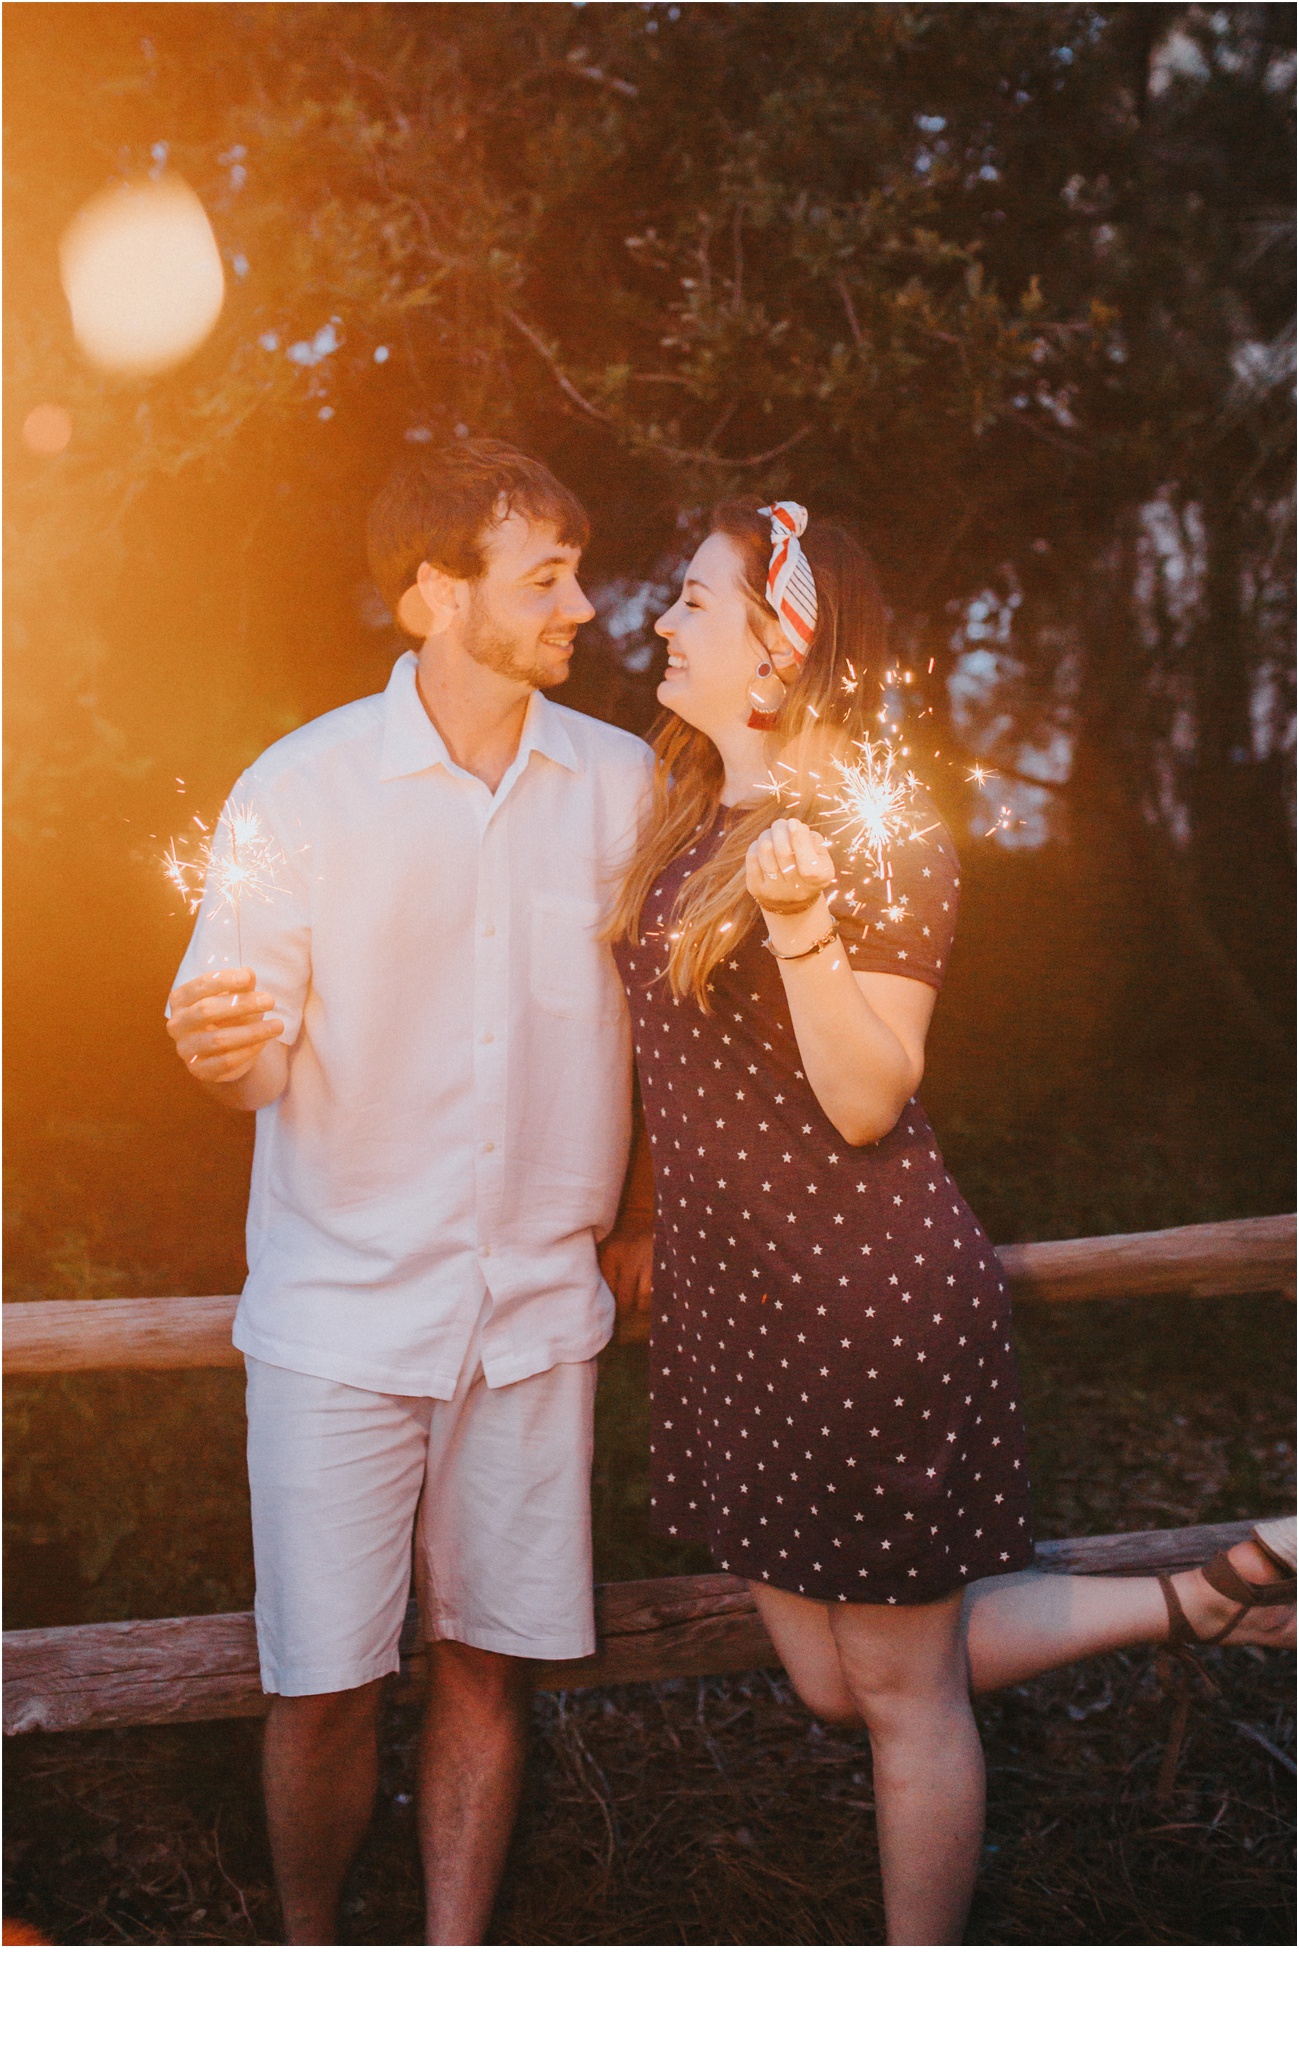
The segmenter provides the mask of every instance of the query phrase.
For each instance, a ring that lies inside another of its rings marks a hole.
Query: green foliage
[[[982,668],[983,707],[955,720],[932,684],[936,722],[1014,777],[1056,735],[1073,818],[1129,838],[1120,858],[1144,860],[1147,828],[1170,845],[1169,901],[1242,1015],[1240,919],[1284,870],[1292,751],[1289,735],[1292,16],[1277,7],[885,6],[379,6],[27,12],[10,22],[10,409],[56,394],[77,420],[72,448],[52,461],[19,457],[10,483],[10,600],[24,678],[11,817],[28,837],[62,829],[69,773],[128,780],[147,753],[101,705],[104,661],[82,629],[184,480],[241,476],[262,495],[261,450],[345,494],[354,548],[364,496],[349,497],[359,451],[462,429],[513,434],[554,453],[620,529],[601,543],[622,573],[646,573],[707,500],[738,484],[788,491],[861,520],[886,575],[900,660],[944,674],[972,643],[960,622],[983,591],[1008,622]],[[224,320],[190,366],[142,385],[100,380],[76,359],[52,273],[57,230],[111,167],[141,176],[161,149],[204,197],[232,272]]]

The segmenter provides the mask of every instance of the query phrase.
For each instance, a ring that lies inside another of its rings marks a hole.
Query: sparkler
[[[848,827],[850,851],[865,855],[886,890],[886,916],[896,923],[905,915],[905,903],[893,901],[891,851],[895,845],[922,840],[936,828],[934,823],[919,829],[914,822],[916,797],[923,787],[912,770],[900,768],[901,756],[887,740],[858,742],[854,757],[839,765],[839,789],[830,809]]]
[[[999,807],[994,823],[984,832],[983,837],[991,837],[1002,831],[1010,831],[1024,821],[1016,819],[1009,805],[1003,804]],[[989,772],[977,761],[965,779],[981,791],[986,787]]]
[[[887,692],[899,683],[913,684],[913,672],[887,671],[883,682],[884,700],[874,718],[885,731],[877,738],[857,741],[849,758],[833,764],[833,793],[816,770],[779,760],[772,772],[772,791],[785,802],[794,802],[798,784],[809,776],[834,819],[845,827],[850,854],[862,856],[885,889],[887,919],[897,924],[907,915],[906,897],[894,898],[892,854],[899,845],[922,842],[940,826],[937,818],[922,826],[917,820],[925,786],[907,763],[912,751],[890,707]],[[1018,822],[1007,805],[1002,805],[986,837],[1012,829]],[[840,685],[845,694],[856,694],[862,680],[849,663]],[[990,772],[977,762],[966,779],[983,791]],[[933,706],[926,705],[920,717],[932,716]],[[790,778],[794,789],[782,786],[782,775]],[[929,658],[927,673],[932,674],[936,658]]]
[[[226,803],[211,833],[198,816],[192,820],[202,836],[196,850],[191,853],[188,842],[172,840],[163,859],[163,869],[191,912],[197,909],[209,887],[234,914],[238,965],[242,967],[241,906],[245,899],[268,903],[280,887],[273,879],[285,860],[281,849],[264,828],[251,805]]]

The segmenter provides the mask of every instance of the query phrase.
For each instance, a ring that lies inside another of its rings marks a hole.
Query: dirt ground
[[[868,1742],[818,1725],[775,1672],[538,1697],[528,1789],[490,1939],[502,1945],[879,1945],[883,1935]],[[1288,1945],[1293,1939],[1294,1658],[1282,1653],[1214,1649],[1184,1667],[1158,1654],[1116,1654],[981,1703],[989,1776],[988,1840],[968,1941],[974,1945]],[[274,1944],[279,1934],[257,1787],[258,1728],[247,1723],[21,1739],[9,1746],[6,1908],[60,1944]],[[394,1708],[386,1731],[377,1817],[344,1904],[344,1940],[355,1945],[410,1945],[419,1941],[420,1889],[413,1820],[413,1711]],[[1159,1784],[1181,1685],[1190,1687],[1190,1723],[1171,1788]]]
[[[490,1939],[508,1945],[877,1945],[883,1937],[868,1742],[818,1726],[777,1672],[538,1697],[528,1791]],[[1222,1647],[1182,1665],[1151,1651],[1103,1658],[980,1703],[989,1774],[989,1836],[968,1940],[977,1945],[1286,1945],[1293,1939],[1294,1657]],[[1276,1300],[1074,1305],[1020,1316],[1019,1345],[1041,1536],[1286,1513],[1292,1501],[1292,1311]],[[141,1375],[102,1375],[10,1392],[12,1626],[248,1606],[251,1593],[237,1375],[211,1373],[166,1389],[167,1429]],[[221,1723],[7,1741],[5,1910],[59,1944],[261,1944],[279,1939],[257,1781],[258,1726]],[[644,1358],[633,1349],[604,1360],[593,1497],[598,1578],[707,1569],[707,1555],[648,1534]],[[377,1816],[345,1904],[345,1939],[360,1946],[416,1943],[421,1894],[413,1824],[413,1712],[394,1706],[387,1725]],[[1190,1686],[1190,1722],[1172,1786],[1160,1780],[1182,1685]],[[40,1559],[62,1560],[54,1577],[32,1574]],[[21,1544],[45,1531],[59,1543]]]

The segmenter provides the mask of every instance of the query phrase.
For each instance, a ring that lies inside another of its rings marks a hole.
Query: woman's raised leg
[[[1133,1645],[1166,1641],[1169,1627],[1168,1609],[1156,1577],[1115,1578],[1027,1572],[979,1581],[965,1590],[965,1623],[971,1690],[977,1694],[1021,1682],[1086,1657]],[[1226,1624],[1237,1605],[1207,1584],[1199,1569],[1173,1575],[1173,1586],[1193,1628],[1206,1639]],[[1295,1641],[1295,1611],[1291,1607],[1254,1609],[1244,1614],[1229,1640],[1287,1648]],[[1250,1539],[1231,1548],[1229,1559],[1243,1578],[1262,1585],[1285,1576],[1276,1564]]]
[[[839,1726],[862,1727],[863,1721],[845,1680],[835,1639],[830,1627],[826,1604],[750,1581],[749,1586],[762,1620],[783,1667],[803,1703],[821,1720]]]

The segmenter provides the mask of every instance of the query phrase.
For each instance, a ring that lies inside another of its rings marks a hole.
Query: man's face
[[[512,513],[489,532],[484,541],[485,574],[470,587],[470,606],[461,633],[465,651],[478,663],[502,676],[537,689],[555,688],[567,679],[576,627],[594,617],[594,609],[576,580],[581,551],[559,541],[554,529]]]

